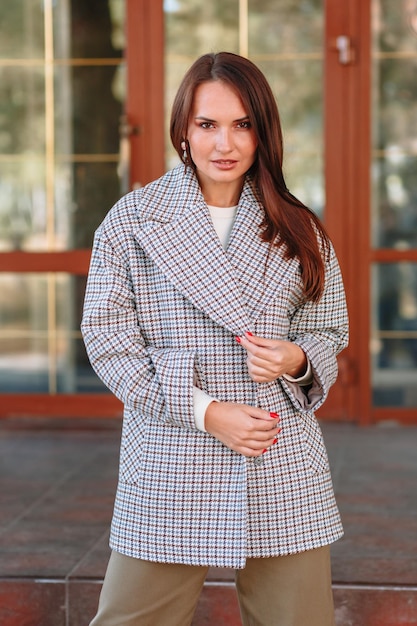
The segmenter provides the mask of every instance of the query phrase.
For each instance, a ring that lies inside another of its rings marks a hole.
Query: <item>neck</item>
[[[233,183],[221,184],[222,183],[208,185],[199,179],[201,190],[206,204],[211,206],[227,208],[238,204],[242,188],[243,183],[242,179]]]

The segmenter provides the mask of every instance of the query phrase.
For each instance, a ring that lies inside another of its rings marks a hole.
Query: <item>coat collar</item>
[[[196,177],[191,170],[183,171],[182,164],[144,189],[138,209],[140,226],[135,233],[137,241],[170,282],[198,308],[208,315],[216,322],[238,335],[252,328],[257,316],[264,310],[293,273],[298,261],[285,261],[281,249],[273,248],[259,238],[260,227],[263,217],[263,209],[256,199],[249,178],[245,181],[238,207],[237,215],[226,252],[223,248],[214,229],[208,209],[200,190]]]

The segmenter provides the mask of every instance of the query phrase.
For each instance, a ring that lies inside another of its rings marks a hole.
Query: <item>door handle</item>
[[[345,35],[341,35],[336,38],[335,48],[338,52],[340,65],[347,65],[353,63],[355,56],[354,49],[351,37]]]

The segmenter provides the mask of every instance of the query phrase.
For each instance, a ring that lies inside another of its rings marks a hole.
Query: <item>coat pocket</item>
[[[145,440],[150,421],[137,412],[127,410],[125,411],[122,435],[120,457],[120,481],[124,483],[136,483],[137,479],[138,473],[143,465],[144,445]]]
[[[298,421],[300,432],[301,441],[305,451],[305,462],[308,470],[314,474],[320,474],[329,472],[329,465],[328,458],[321,430],[318,422],[313,413],[298,414]]]

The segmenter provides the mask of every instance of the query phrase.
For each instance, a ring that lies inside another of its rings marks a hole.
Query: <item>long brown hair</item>
[[[325,273],[325,261],[329,256],[330,242],[324,227],[318,217],[300,201],[290,193],[286,186],[282,170],[283,154],[283,142],[280,118],[274,95],[263,73],[248,59],[228,52],[206,54],[197,59],[184,76],[173,103],[170,128],[171,140],[181,159],[183,159],[183,148],[181,144],[185,141],[195,90],[201,83],[219,80],[229,85],[240,97],[250,121],[258,143],[257,155],[254,163],[248,172],[252,178],[259,200],[263,206],[265,214],[261,238],[272,245],[285,247],[285,255],[288,259],[297,257],[301,268],[305,298],[314,302],[319,300],[324,289]],[[193,162],[186,163],[193,167]]]

